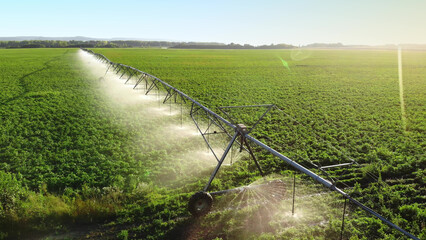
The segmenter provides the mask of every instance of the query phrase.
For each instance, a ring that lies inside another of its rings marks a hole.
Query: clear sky
[[[317,42],[353,44],[371,44],[426,43],[426,0],[295,0],[291,1],[283,0],[209,0],[181,0],[177,1],[163,0],[152,1],[138,0],[104,0],[100,1],[84,0],[65,1],[57,0],[0,0],[0,37],[21,36],[35,36],[58,37],[81,36],[105,38],[123,37],[132,38],[157,39],[180,41],[202,41],[261,45],[259,44],[284,43],[299,45]]]

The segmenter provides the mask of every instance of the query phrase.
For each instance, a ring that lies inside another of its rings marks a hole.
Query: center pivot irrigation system
[[[211,150],[217,161],[217,165],[213,171],[209,180],[202,191],[196,193],[189,199],[188,210],[195,216],[200,216],[206,214],[210,211],[213,201],[212,195],[217,195],[229,192],[240,191],[241,188],[208,193],[211,184],[234,144],[239,144],[240,151],[244,150],[248,152],[253,159],[261,175],[264,175],[260,166],[248,143],[250,141],[259,147],[267,151],[301,172],[307,175],[317,182],[331,190],[341,194],[343,197],[367,212],[378,218],[392,228],[397,230],[409,238],[418,240],[420,239],[404,230],[376,212],[355,199],[341,189],[337,187],[333,181],[327,180],[258,140],[249,134],[260,121],[271,109],[274,105],[233,106],[219,108],[227,117],[231,116],[225,111],[230,108],[249,107],[266,107],[267,109],[250,130],[243,124],[227,120],[179,90],[169,84],[158,78],[133,67],[118,63],[113,62],[103,55],[86,49],[81,49],[91,54],[98,60],[107,65],[107,69],[105,74],[109,71],[113,71],[117,74],[121,74],[120,79],[124,77],[127,84],[131,79],[135,84],[133,90],[143,83],[146,95],[154,89],[158,91],[161,89],[166,92],[163,103],[168,101],[182,104],[191,104],[190,115],[210,150]],[[222,155],[219,158],[208,141],[209,134],[221,133],[226,135],[230,140]],[[201,115],[209,121],[206,130],[202,130],[196,118]],[[215,131],[211,133],[208,131],[214,126],[222,132]]]

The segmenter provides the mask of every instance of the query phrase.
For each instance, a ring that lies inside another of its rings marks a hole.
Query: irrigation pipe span
[[[174,87],[160,79],[152,75],[127,65],[113,62],[103,55],[87,49],[82,48],[82,50],[94,55],[96,58],[104,63],[108,64],[108,69],[112,67],[116,70],[118,69],[117,73],[123,70],[122,76],[127,73],[130,74],[126,82],[135,74],[139,73],[141,76],[134,88],[143,80],[140,79],[144,78],[147,84],[149,78],[151,81],[151,87],[148,89],[146,94],[155,86],[158,90],[157,82],[161,84],[167,92],[166,101],[168,96],[172,97],[174,94],[178,94],[182,99],[186,99],[221,121],[225,124],[233,129],[236,133],[235,137],[239,130],[236,125],[233,124],[200,103]],[[419,240],[420,239],[401,228],[376,212],[355,199],[341,189],[337,188],[333,183],[325,179],[280,153],[272,148],[246,133],[239,132],[245,138],[250,140],[257,145],[282,160],[296,169],[312,178],[313,180],[338,193],[365,211],[373,215],[392,228],[397,230],[412,239]],[[219,164],[216,173],[220,166]]]

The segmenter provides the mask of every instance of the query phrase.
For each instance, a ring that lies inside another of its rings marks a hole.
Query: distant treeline
[[[247,44],[242,45],[238,44],[231,43],[226,45],[227,44],[220,44],[214,45],[206,44],[200,45],[202,44],[181,43],[181,44],[171,47],[172,48],[193,49],[288,49],[295,48],[295,46],[286,44],[279,44],[273,45],[275,44],[268,45],[254,46]]]
[[[291,45],[285,44],[254,46],[247,44],[242,45],[233,43],[229,44],[210,42],[179,42],[157,41],[138,41],[134,40],[124,41],[79,41],[73,40],[69,41],[49,40],[26,40],[22,41],[0,41],[0,48],[82,48],[139,48],[160,47],[190,49],[284,49],[295,48]]]
[[[155,41],[78,41],[74,40],[68,41],[46,40],[27,40],[23,41],[0,41],[0,48],[78,48],[82,47],[87,48],[113,48],[150,47],[172,47],[181,43],[179,42]]]
[[[0,48],[162,48],[195,49],[288,49],[297,48],[296,46],[285,44],[275,44],[255,46],[247,44],[238,44],[232,43],[228,44],[213,42],[181,42],[159,41],[124,40],[115,40],[111,41],[101,40],[92,40],[88,41],[78,40],[71,40],[67,41],[61,40],[25,40],[21,41],[0,41]],[[358,45],[344,45],[341,43],[314,43],[299,47],[304,48],[321,48],[344,49],[396,49],[398,45],[382,45],[378,46]],[[404,44],[400,45],[405,49],[426,49],[426,45],[422,44]]]
[[[314,44],[309,44],[303,47],[310,48],[339,48],[346,47],[341,43],[312,43]]]

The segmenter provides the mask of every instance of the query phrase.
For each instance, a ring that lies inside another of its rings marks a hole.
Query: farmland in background
[[[1,206],[0,211],[1,237],[8,238],[24,237],[27,233],[69,232],[81,224],[95,224],[84,234],[92,238],[140,238],[153,239],[189,236],[195,238],[300,238],[331,239],[340,234],[339,216],[342,203],[336,196],[331,200],[328,195],[317,198],[317,208],[310,209],[309,200],[301,200],[300,206],[306,215],[316,213],[300,222],[282,223],[286,216],[259,216],[257,209],[238,211],[217,211],[198,221],[188,217],[186,206],[189,196],[200,189],[207,180],[210,169],[203,169],[196,161],[186,162],[193,145],[192,140],[182,140],[178,143],[157,138],[168,136],[160,132],[167,123],[149,118],[139,121],[138,105],[119,107],[104,94],[99,76],[91,75],[78,62],[76,49],[0,50],[1,86],[0,184],[4,190],[0,195]],[[273,103],[283,110],[269,114],[253,134],[280,151],[307,166],[312,163],[324,165],[346,162],[349,155],[362,165],[355,171],[348,170],[348,177],[340,181],[341,186],[359,184],[352,194],[415,235],[425,234],[424,188],[426,87],[426,53],[419,51],[403,51],[404,90],[407,128],[402,127],[396,51],[353,51],[319,50],[302,52],[275,50],[173,50],[147,49],[94,49],[114,61],[123,63],[153,74],[215,110],[217,106]],[[345,236],[373,239],[386,239],[401,236],[354,207],[347,225]],[[211,189],[219,190],[248,184],[259,177],[247,161],[241,161],[223,170]],[[259,150],[258,156],[267,174],[282,173],[289,186],[292,169]],[[322,193],[310,182],[300,187],[308,196]],[[243,122],[253,122],[253,114],[237,112]],[[259,229],[251,227],[250,219],[267,222]],[[377,184],[365,173],[372,173],[380,178]],[[333,178],[343,174],[337,170],[329,173]],[[288,63],[289,68],[284,67],[280,57]],[[218,201],[226,206],[226,197]],[[298,175],[299,182],[309,181]],[[108,223],[99,229],[98,223]],[[175,155],[184,151],[187,155]]]

